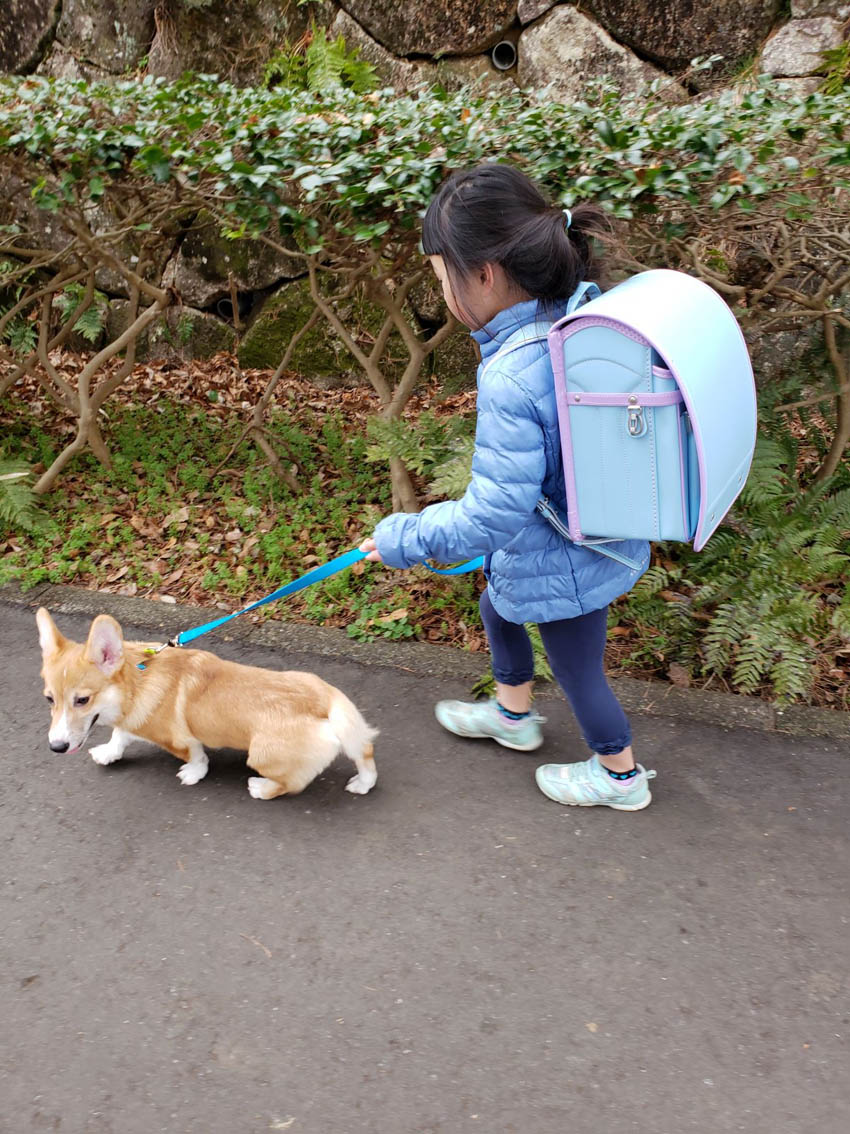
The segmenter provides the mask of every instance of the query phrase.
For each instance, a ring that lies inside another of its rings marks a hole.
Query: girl
[[[583,301],[586,284],[600,275],[590,240],[603,231],[603,213],[592,205],[578,205],[572,212],[549,205],[528,177],[505,164],[487,164],[451,175],[435,194],[424,219],[423,244],[452,313],[468,327],[481,349],[472,480],[462,499],[434,504],[417,514],[398,513],[383,519],[361,548],[370,558],[401,569],[432,558],[445,563],[484,554],[487,586],[479,605],[492,654],[497,696],[490,702],[439,701],[435,709],[439,724],[460,737],[491,738],[506,747],[530,752],[542,743],[541,718],[530,710],[534,655],[523,623],[537,622],[550,664],[571,705],[593,756],[578,763],[542,765],[536,772],[537,785],[549,798],[567,805],[605,805],[622,810],[641,810],[652,800],[647,781],[656,774],[634,763],[628,719],[605,679],[603,667],[608,603],[626,591],[647,568],[650,550],[644,541],[628,541],[621,551],[639,565],[636,570],[566,540],[534,508],[543,495],[564,518],[566,501],[553,375],[546,341],[532,341],[500,355],[508,338],[512,346],[537,333]]]

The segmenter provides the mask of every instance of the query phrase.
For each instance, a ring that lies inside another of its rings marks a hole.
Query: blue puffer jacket
[[[569,618],[601,608],[629,589],[649,564],[649,547],[645,541],[624,541],[613,546],[640,566],[635,570],[564,539],[534,508],[541,495],[547,496],[562,518],[566,516],[566,497],[553,375],[546,342],[531,342],[487,365],[511,335],[542,320],[537,300],[528,300],[501,311],[482,329],[471,333],[481,347],[482,361],[478,373],[477,422],[471,483],[461,500],[437,503],[416,514],[396,513],[380,521],[373,535],[384,563],[401,569],[432,558],[444,564],[483,554],[491,601],[496,611],[509,622],[547,622]],[[553,312],[557,319],[567,311],[566,301]]]

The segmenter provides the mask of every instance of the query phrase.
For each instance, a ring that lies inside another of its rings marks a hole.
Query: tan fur
[[[194,759],[193,770],[206,767],[200,747],[245,750],[249,767],[276,785],[276,790],[253,781],[250,791],[260,799],[300,792],[342,751],[355,762],[358,772],[347,788],[363,795],[376,779],[371,740],[376,735],[347,696],[312,673],[278,672],[229,662],[205,651],[168,647],[152,657],[144,653],[146,643],[124,642],[119,624],[107,614],[94,619],[86,644],[72,643],[59,633],[44,607],[37,612],[46,693],[54,699],[50,746],[63,743],[67,736],[71,753],[84,744],[94,716],[123,733],[153,742],[185,762]],[[99,764],[120,758],[120,733],[114,732],[115,755],[97,757],[108,745],[92,751]],[[75,701],[88,697],[83,707]]]

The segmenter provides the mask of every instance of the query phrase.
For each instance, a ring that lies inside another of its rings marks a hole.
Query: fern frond
[[[19,318],[12,321],[6,328],[5,336],[13,352],[19,357],[30,354],[35,348],[37,340],[37,333],[35,324],[24,319]]]
[[[705,635],[704,641],[705,645],[704,654],[706,669],[711,672],[722,672],[729,663],[732,647],[746,634],[750,621],[747,609],[734,602],[727,602],[719,607]]]
[[[775,650],[771,635],[763,633],[759,626],[755,626],[737,648],[732,680],[735,687],[745,693],[752,693],[758,686],[767,674],[771,663],[775,657]]]
[[[790,700],[798,697],[806,698],[809,694],[814,677],[814,669],[810,655],[796,642],[786,638],[782,645],[782,656],[772,667],[769,675],[778,697],[783,700]]]
[[[99,338],[105,325],[108,312],[108,301],[103,293],[95,291],[92,304],[80,314],[74,325],[74,330],[85,338],[88,342],[93,343]],[[79,283],[69,285],[54,298],[54,305],[60,310],[63,321],[69,319],[80,304],[84,294],[84,287]]]
[[[343,76],[347,86],[351,87],[357,94],[366,94],[372,91],[379,85],[377,73],[374,66],[359,57],[359,50],[355,48],[349,53],[345,55],[343,62]]]
[[[793,468],[793,461],[787,440],[781,441],[763,434],[759,436],[747,482],[741,495],[744,506],[762,506],[774,503],[788,492],[788,468]]]
[[[816,541],[808,551],[807,558],[813,575],[823,579],[829,580],[839,577],[850,561],[847,555],[837,550],[832,546]]]
[[[463,496],[471,480],[474,445],[474,438],[466,438],[456,442],[454,454],[436,465],[430,488],[434,494],[450,499],[458,499]]]
[[[345,62],[345,46],[344,39],[341,35],[334,41],[329,40],[323,28],[314,28],[312,40],[306,52],[306,70],[308,87],[313,93],[341,86]]]
[[[42,517],[38,510],[38,498],[33,494],[31,469],[24,462],[9,460],[0,460],[0,522],[13,530],[18,529],[30,532],[38,530],[42,525]]]
[[[655,564],[648,569],[634,587],[634,593],[640,597],[652,597],[665,588],[670,583],[670,574],[666,568],[659,564]]]
[[[819,604],[818,596],[798,589],[767,593],[757,613],[758,618],[791,638],[799,638],[813,630],[818,616]]]
[[[713,534],[707,546],[700,554],[699,564],[705,564],[728,560],[738,549],[740,538],[738,534],[727,529],[722,528]]]
[[[839,491],[826,499],[819,510],[819,519],[823,522],[833,526],[842,532],[845,539],[850,539],[850,487]]]
[[[839,634],[843,638],[850,641],[850,587],[844,589],[845,590],[840,603],[833,611],[830,621],[832,626]]]

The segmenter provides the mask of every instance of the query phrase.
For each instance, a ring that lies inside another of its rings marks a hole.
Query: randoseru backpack
[[[531,341],[547,339],[554,373],[567,502],[566,525],[544,497],[537,508],[566,538],[628,563],[610,544],[621,539],[691,541],[696,550],[703,548],[744,486],[753,456],[756,434],[756,399],[752,368],[743,335],[730,309],[712,288],[688,274],[670,270],[653,270],[638,274],[601,295],[596,284],[582,284],[571,298],[567,314],[549,327],[523,328],[522,341],[511,336],[497,358]]]

